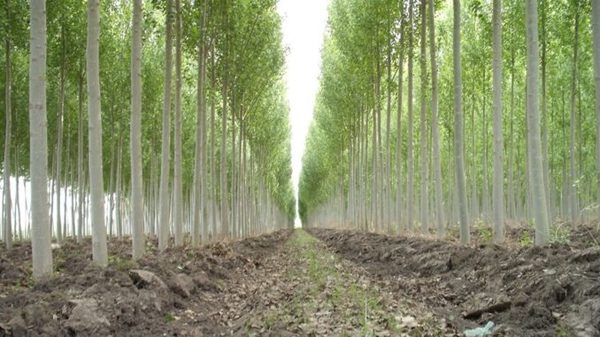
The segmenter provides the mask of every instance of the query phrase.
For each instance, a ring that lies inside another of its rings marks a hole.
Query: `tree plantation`
[[[13,239],[31,236],[34,249],[34,273],[40,276],[51,271],[50,239],[60,243],[67,237],[80,239],[92,235],[94,261],[101,265],[107,265],[106,235],[119,237],[132,234],[134,258],[144,255],[144,235],[158,235],[161,251],[170,245],[180,246],[188,239],[194,245],[216,239],[244,237],[287,226],[293,220],[294,208],[291,181],[289,130],[282,71],[284,54],[281,43],[280,20],[272,2],[170,1],[161,2],[65,1],[57,1],[7,2],[3,11],[5,88],[4,183],[4,242],[9,248]],[[28,205],[14,203],[23,200],[12,195],[8,177],[19,193],[32,193]],[[22,207],[31,210],[31,218],[22,218]]]
[[[0,261],[0,337],[49,336],[600,336],[600,0],[27,0],[4,0],[0,10],[0,42],[2,146]]]
[[[599,114],[596,91],[600,71],[594,64],[600,57],[593,39],[598,19],[592,16],[596,1],[394,1],[375,2],[331,0],[330,29],[323,50],[322,78],[315,115],[308,139],[300,188],[300,213],[305,223],[390,233],[411,232],[434,233],[440,238],[459,236],[462,243],[469,243],[470,227],[492,227],[494,243],[504,242],[507,223],[525,223],[535,227],[535,244],[543,245],[556,241],[562,220],[573,224],[597,220],[599,212],[598,162],[599,158],[597,141]]]

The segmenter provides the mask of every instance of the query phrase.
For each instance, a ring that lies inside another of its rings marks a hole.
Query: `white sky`
[[[277,8],[283,20],[282,25],[284,45],[288,50],[286,57],[286,74],[287,92],[290,109],[290,121],[292,129],[292,176],[294,187],[297,190],[302,163],[302,158],[305,148],[305,141],[312,118],[315,100],[319,85],[321,58],[320,54],[324,38],[324,34],[327,22],[327,11],[329,0],[279,0]]]

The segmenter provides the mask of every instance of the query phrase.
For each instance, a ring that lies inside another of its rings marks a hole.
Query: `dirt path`
[[[301,230],[296,230],[286,244],[273,255],[263,261],[259,267],[244,278],[236,279],[226,287],[231,291],[221,299],[225,304],[216,314],[219,320],[230,322],[220,332],[226,335],[254,336],[444,336],[440,333],[447,327],[418,304],[410,301],[401,301],[390,294],[383,291],[370,281],[365,271],[338,257],[326,249],[323,243]]]
[[[30,246],[18,243],[11,251],[0,250],[0,337],[43,336],[313,336],[463,336],[462,331],[493,321],[496,325],[493,336],[569,336],[590,337],[600,335],[600,250],[596,247],[576,248],[572,245],[556,245],[544,248],[505,248],[489,245],[466,247],[448,242],[373,234],[327,230],[283,231],[235,242],[213,244],[200,248],[179,248],[160,253],[156,251],[156,243],[149,242],[147,256],[137,262],[130,261],[130,241],[113,239],[109,244],[110,262],[107,269],[95,268],[89,259],[90,242],[68,242],[54,252],[56,270],[53,278],[36,284],[31,283]]]
[[[301,230],[282,232],[232,243],[220,243],[197,249],[173,249],[161,254],[154,251],[136,264],[127,259],[129,242],[113,241],[110,246],[111,264],[105,271],[94,267],[86,254],[89,243],[68,243],[56,252],[55,257],[59,263],[55,278],[34,285],[30,283],[30,268],[27,264],[29,251],[26,245],[16,247],[14,251],[4,252],[9,259],[0,259],[3,276],[0,280],[0,336],[160,336],[454,336],[441,333],[449,328],[420,303],[395,296],[376,285],[368,272],[330,252],[323,243]]]

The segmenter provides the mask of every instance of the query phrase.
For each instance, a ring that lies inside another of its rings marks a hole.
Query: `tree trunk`
[[[414,32],[413,25],[414,12],[413,5],[414,0],[409,0],[409,21],[408,30],[409,28],[408,37],[409,46],[408,53],[408,123],[408,136],[407,140],[408,144],[408,159],[407,166],[408,164],[407,201],[407,229],[411,231],[413,226],[414,196],[414,175],[413,132],[413,51],[413,36]]]
[[[61,211],[61,198],[62,186],[61,182],[62,162],[63,134],[64,115],[65,103],[65,46],[64,29],[61,25],[60,37],[61,41],[61,60],[59,80],[59,108],[57,122],[57,142],[55,162],[56,164],[56,169],[54,177],[54,182],[55,192],[57,196],[56,218],[57,242],[59,243],[63,240]]]
[[[161,167],[159,197],[159,250],[165,250],[169,244],[170,230],[170,196],[169,189],[170,167],[170,131],[171,97],[172,58],[172,0],[167,0],[166,38],[165,59],[165,74],[164,93],[163,108],[162,131]]]
[[[517,217],[515,191],[514,170],[514,163],[515,159],[514,154],[514,121],[515,99],[515,48],[513,43],[511,43],[511,71],[510,94],[510,118],[509,122],[510,128],[509,135],[509,152],[508,187],[509,217],[514,220]],[[514,36],[514,30],[512,32]]]
[[[595,94],[596,102],[595,100],[596,120],[596,131],[597,135],[600,135],[600,1],[592,1],[592,15],[593,45],[594,68],[595,90]],[[598,185],[597,189],[598,191],[597,201],[600,205],[600,136],[596,136],[596,162],[597,170],[596,174]],[[600,218],[600,207],[598,207],[598,215]]]
[[[421,8],[420,12],[421,18],[421,46],[420,64],[421,88],[420,92],[421,96],[420,107],[421,108],[420,115],[420,169],[420,221],[423,233],[428,235],[429,231],[429,225],[427,217],[428,211],[428,176],[427,178],[428,164],[427,129],[426,122],[427,118],[426,113],[426,99],[427,83],[426,79],[427,75],[426,64],[426,0],[421,0]]]
[[[104,197],[102,161],[102,132],[99,66],[100,9],[100,4],[99,0],[88,0],[87,64],[88,110],[89,144],[89,170],[91,197],[92,243],[94,262],[100,266],[106,266],[108,262],[106,238],[106,230],[104,220]]]
[[[10,155],[10,151],[12,124],[11,90],[12,85],[11,72],[11,55],[10,32],[10,25],[7,24],[8,31],[6,32],[5,41],[5,109],[5,135],[4,152],[3,175],[4,204],[3,213],[4,217],[3,226],[3,238],[5,243],[6,249],[10,249],[12,246],[13,237],[12,230],[12,205],[10,183],[11,170]],[[10,17],[10,7],[9,0],[6,0],[6,7],[7,21]]]
[[[403,70],[404,60],[404,56],[405,18],[404,3],[402,0],[400,3],[401,18],[400,20],[401,44],[399,48],[398,73],[397,118],[397,123],[396,128],[397,128],[396,157],[396,174],[397,178],[396,193],[396,217],[398,224],[398,232],[402,227],[402,181],[403,183],[402,174],[402,127],[403,93],[403,78],[404,74]]]
[[[173,188],[174,198],[173,208],[174,236],[174,240],[175,246],[179,246],[183,245],[183,210],[182,199],[183,195],[182,172],[182,122],[181,107],[182,73],[182,54],[181,45],[182,31],[182,18],[180,0],[175,0],[175,9],[176,21],[175,25],[176,41],[176,78],[175,101],[175,130],[174,139],[175,143],[174,166],[174,184]]]
[[[203,241],[207,241],[207,224],[204,220],[206,205],[205,185],[206,183],[205,159],[206,127],[206,104],[205,89],[206,67],[206,55],[205,32],[206,5],[203,1],[200,25],[201,35],[199,42],[197,90],[197,112],[195,160],[194,183],[194,214],[192,236],[192,244],[200,244],[199,236]]]
[[[571,222],[575,223],[578,217],[577,196],[577,176],[575,159],[576,149],[576,131],[577,100],[576,102],[577,94],[578,57],[579,15],[579,6],[577,2],[575,12],[575,18],[573,50],[572,78],[571,81],[571,101],[570,120],[569,165],[569,213]]]
[[[494,168],[493,201],[494,242],[498,244],[504,242],[504,215],[505,211],[504,200],[504,170],[503,166],[504,156],[504,148],[502,110],[502,0],[493,0],[493,16],[492,20],[493,32],[493,119],[494,149]]]
[[[137,260],[144,255],[145,249],[144,221],[143,174],[141,132],[142,88],[142,70],[141,66],[142,56],[142,0],[133,0],[132,39],[131,73],[132,93],[132,106],[130,131],[131,135],[131,212],[132,238],[132,257]]]
[[[78,222],[77,241],[80,242],[83,236],[84,218],[84,186],[85,184],[83,154],[83,134],[84,130],[83,113],[83,61],[80,59],[78,79],[78,160],[78,179]]]
[[[32,247],[32,269],[34,279],[39,280],[51,274],[53,270],[49,219],[48,215],[47,170],[48,145],[47,139],[46,90],[46,5],[45,0],[31,0],[31,6],[29,77],[29,104],[30,138],[31,210],[32,220],[32,231],[31,235]]]
[[[462,77],[461,54],[460,56],[461,47],[460,24],[461,12],[460,0],[453,0],[453,10],[454,14],[453,23],[453,59],[454,81],[454,113],[455,117],[454,138],[454,145],[457,187],[460,224],[460,237],[461,243],[466,244],[470,243],[470,235],[467,214],[467,206],[464,155],[464,123],[462,97]]]
[[[538,20],[537,9],[537,0],[527,0],[527,9],[526,13],[527,29],[527,111],[528,139],[529,149],[528,154],[531,168],[529,186],[532,194],[533,204],[533,213],[536,227],[535,242],[536,245],[543,245],[547,243],[549,238],[549,228],[547,214],[547,209],[543,176],[542,149],[541,150],[538,90],[539,58],[538,31],[537,24]]]
[[[435,29],[434,15],[435,13],[434,0],[429,0],[428,16],[429,20],[430,57],[431,69],[432,96],[431,99],[431,114],[432,118],[431,122],[432,132],[432,157],[434,177],[435,208],[437,227],[437,233],[439,238],[445,238],[445,230],[443,200],[442,180],[440,156],[438,109],[438,68],[436,60]]]

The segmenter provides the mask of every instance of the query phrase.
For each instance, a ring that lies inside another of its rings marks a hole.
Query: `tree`
[[[592,1],[592,19],[593,41],[594,70],[595,88],[595,99],[596,121],[596,131],[597,135],[600,134],[600,2],[596,1]],[[600,186],[600,137],[596,136],[596,150],[597,182]],[[600,188],[598,188],[598,199],[597,201],[600,205]],[[598,211],[600,216],[600,208],[599,206]]]
[[[429,24],[430,53],[431,73],[431,88],[432,92],[431,101],[431,114],[432,118],[431,122],[432,134],[432,160],[434,175],[435,203],[435,209],[437,225],[437,233],[440,238],[445,236],[444,212],[443,207],[443,199],[442,178],[440,156],[440,150],[438,110],[438,70],[436,52],[435,29],[434,15],[435,9],[434,0],[429,0],[428,14]]]
[[[142,155],[141,127],[142,123],[141,113],[142,109],[142,71],[141,67],[142,51],[142,0],[133,0],[132,36],[131,73],[132,92],[131,97],[131,136],[130,141],[131,145],[131,213],[133,258],[137,259],[144,255],[145,250],[144,221],[143,206],[144,207]]]
[[[167,0],[166,5],[166,24],[165,29],[166,33],[165,52],[165,64],[164,75],[165,73],[162,125],[161,160],[161,167],[159,197],[159,249],[163,250],[167,248],[170,235],[170,199],[169,188],[170,166],[170,131],[171,97],[172,58],[172,0]]]
[[[467,206],[464,155],[464,122],[462,100],[462,74],[461,57],[460,53],[461,49],[461,33],[460,29],[461,21],[461,5],[460,0],[453,0],[453,10],[454,14],[453,25],[453,59],[454,81],[454,115],[455,119],[454,126],[454,143],[455,161],[456,179],[458,198],[459,217],[460,227],[460,239],[463,244],[469,243],[470,239],[470,234],[467,213]]]
[[[29,63],[30,67],[29,78],[29,100],[30,138],[31,203],[32,223],[32,244],[33,276],[37,281],[50,274],[53,269],[52,260],[50,224],[48,214],[47,171],[47,157],[48,152],[47,139],[46,94],[46,5],[45,0],[31,0],[30,54]]]
[[[407,137],[408,147],[408,164],[407,199],[407,226],[408,230],[412,230],[413,225],[414,207],[414,164],[413,121],[413,60],[414,50],[413,46],[414,34],[413,22],[414,12],[414,0],[409,0],[408,45],[408,109],[408,119],[407,123],[408,131]]]
[[[10,1],[6,0],[6,11],[7,17],[5,43],[5,108],[5,134],[4,155],[3,172],[4,194],[3,198],[4,204],[3,213],[4,217],[3,222],[3,236],[7,250],[12,247],[12,217],[10,179],[11,175],[10,151],[12,121],[11,92],[12,83],[11,76],[11,59],[10,26],[8,19],[10,16]]]
[[[547,243],[549,239],[549,227],[547,215],[545,192],[543,181],[543,173],[542,154],[540,134],[540,129],[538,93],[539,54],[538,37],[538,25],[537,0],[527,0],[526,14],[527,32],[527,125],[528,155],[531,171],[529,175],[529,187],[531,191],[533,204],[533,212],[536,230],[535,235],[535,245],[543,245]]]
[[[174,133],[175,148],[174,179],[173,194],[174,192],[173,209],[174,234],[175,240],[175,246],[181,246],[183,243],[183,210],[182,199],[183,195],[182,174],[182,111],[181,113],[182,85],[182,25],[180,0],[175,0],[175,11],[176,21],[175,25],[176,39],[176,78],[175,101],[175,128]]]
[[[499,243],[503,242],[504,238],[504,216],[505,212],[504,199],[504,169],[503,165],[504,157],[504,148],[502,112],[502,13],[502,0],[494,0],[493,3],[493,71],[493,119],[494,149],[494,171],[493,200],[494,242]]]
[[[192,233],[192,243],[197,245],[200,241],[198,236],[202,235],[202,240],[207,241],[207,224],[204,217],[206,208],[206,181],[205,177],[206,173],[205,169],[206,141],[206,91],[205,84],[206,74],[207,52],[205,38],[206,6],[205,1],[202,1],[200,17],[200,36],[198,50],[197,106],[196,121],[196,137],[194,181],[194,213]]]
[[[88,0],[87,56],[86,69],[87,76],[88,106],[89,159],[90,194],[91,200],[92,242],[93,261],[100,266],[106,266],[108,262],[106,235],[106,229],[104,221],[104,191],[102,161],[102,133],[101,110],[100,80],[99,71],[100,5],[100,0]]]

